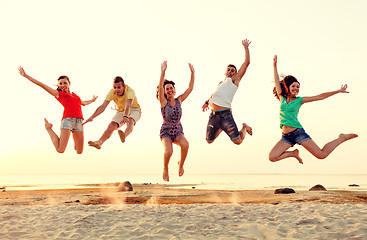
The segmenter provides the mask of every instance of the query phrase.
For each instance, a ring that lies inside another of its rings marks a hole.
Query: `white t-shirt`
[[[231,78],[226,78],[224,81],[219,84],[217,88],[213,94],[211,99],[208,101],[222,107],[231,108],[231,104],[238,87],[233,83]]]

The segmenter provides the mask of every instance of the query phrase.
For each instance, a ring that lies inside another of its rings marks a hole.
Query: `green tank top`
[[[289,103],[286,102],[287,98],[283,97],[282,97],[280,103],[281,101],[280,108],[280,127],[281,129],[283,125],[296,128],[303,128],[302,126],[297,119],[300,107],[302,106],[303,97],[297,97],[296,99]]]

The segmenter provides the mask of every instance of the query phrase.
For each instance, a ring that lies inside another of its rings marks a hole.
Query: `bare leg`
[[[101,138],[97,141],[90,141],[88,142],[89,146],[96,147],[94,148],[100,149],[102,145],[106,140],[110,138],[113,132],[114,131],[118,128],[118,124],[115,122],[111,122],[108,126],[104,133],[102,134]]]
[[[126,138],[133,130],[135,123],[134,119],[131,118],[130,117],[125,130],[126,131],[118,130],[118,133],[120,137],[121,142],[124,143]]]
[[[175,140],[175,144],[179,145],[181,148],[181,157],[179,163],[178,161],[179,167],[179,174],[180,178],[184,173],[184,170],[183,165],[184,167],[185,160],[187,156],[189,147],[189,143],[185,137],[184,135],[179,135]]]
[[[169,176],[168,167],[170,159],[173,153],[173,149],[172,142],[170,138],[164,138],[163,137],[162,142],[164,149],[164,163],[163,174],[163,178],[165,181],[169,181]]]
[[[127,137],[133,130],[135,121],[131,118],[129,118],[129,123],[128,121],[127,126],[124,132],[125,133],[125,137]]]
[[[303,162],[299,155],[299,151],[300,150],[296,149],[293,151],[285,151],[291,147],[291,145],[287,143],[280,141],[273,147],[273,148],[269,154],[269,159],[272,163],[273,162],[279,161],[286,158],[293,157],[297,159],[300,164],[303,164]]]
[[[245,139],[246,133],[247,133],[252,136],[252,128],[245,123],[242,124],[242,128],[239,132],[240,134],[240,138],[232,142],[238,145],[240,145],[243,141]]]
[[[83,152],[84,142],[84,133],[82,132],[73,132],[72,135],[73,135],[74,143],[74,148],[78,154],[81,154]]]
[[[59,153],[63,153],[65,151],[71,132],[71,130],[65,129],[61,129],[60,135],[60,139],[57,135],[52,129],[53,125],[47,121],[48,120],[44,118],[45,126],[46,129],[57,152]]]
[[[340,134],[338,138],[328,143],[321,149],[319,148],[315,142],[311,139],[301,143],[301,145],[317,158],[320,159],[324,159],[337,147],[342,143],[348,140],[358,137],[358,135],[354,134]]]

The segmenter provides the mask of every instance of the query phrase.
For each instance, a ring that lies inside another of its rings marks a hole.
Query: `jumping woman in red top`
[[[51,129],[53,125],[44,119],[45,123],[45,127],[48,133],[57,152],[62,153],[65,151],[71,133],[73,134],[74,144],[74,148],[79,155],[83,152],[84,138],[82,122],[83,118],[81,107],[89,104],[95,101],[97,97],[93,96],[92,100],[85,101],[81,100],[76,94],[70,91],[70,79],[66,76],[60,76],[58,79],[58,88],[54,89],[39,81],[26,74],[23,67],[19,67],[18,70],[20,75],[26,78],[35,84],[39,86],[45,90],[53,96],[63,105],[64,109],[60,130],[61,128],[60,137]]]

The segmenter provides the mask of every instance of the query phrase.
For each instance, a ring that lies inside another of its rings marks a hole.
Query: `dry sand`
[[[115,187],[109,187],[78,189],[54,190],[12,191],[0,192],[0,239],[367,239],[367,192],[336,191],[316,192],[298,191],[294,194],[278,195],[271,190],[247,191],[228,191],[185,189],[175,189],[160,185],[134,185],[134,192],[117,192]]]

